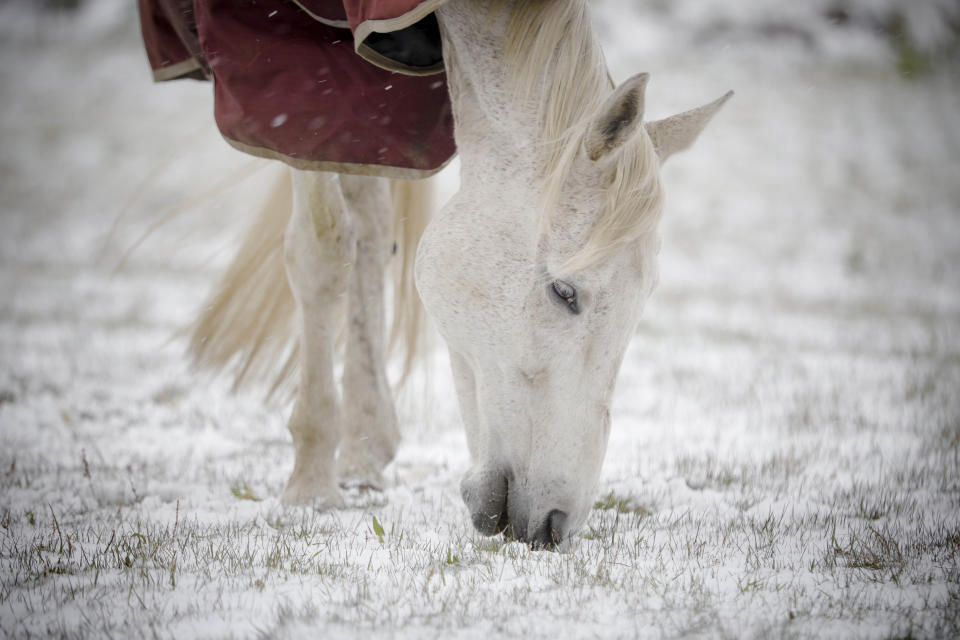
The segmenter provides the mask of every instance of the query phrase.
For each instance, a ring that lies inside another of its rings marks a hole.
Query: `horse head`
[[[418,254],[417,284],[426,307],[448,344],[473,464],[462,480],[461,492],[476,530],[488,535],[502,531],[535,547],[551,547],[578,529],[589,514],[610,431],[610,407],[617,374],[645,302],[657,282],[658,224],[662,202],[659,168],[666,156],[688,147],[730,94],[698,109],[643,126],[645,73],[631,78],[599,101],[591,116],[569,136],[539,185],[521,170],[501,173],[495,183],[469,176],[464,159],[464,185],[424,235]]]

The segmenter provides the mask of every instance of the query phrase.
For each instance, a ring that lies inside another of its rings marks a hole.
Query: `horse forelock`
[[[538,125],[540,173],[543,181],[541,221],[544,229],[553,224],[569,177],[589,126],[614,88],[602,52],[594,36],[585,0],[527,0],[514,2],[507,20],[503,52],[513,99],[520,105],[534,104]],[[654,146],[644,127],[640,127],[638,133],[619,150],[612,179],[606,190],[604,201],[584,246],[563,265],[562,271],[574,272],[602,261],[630,246],[640,247],[653,236],[662,211],[663,198],[659,175],[659,163]],[[507,5],[506,0],[493,0],[489,15],[494,16]]]

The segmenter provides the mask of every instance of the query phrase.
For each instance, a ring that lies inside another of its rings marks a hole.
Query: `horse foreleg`
[[[312,173],[293,171],[294,210],[286,232],[284,246],[287,275],[297,304],[301,322],[300,348],[301,352],[301,371],[297,396],[288,427],[293,437],[295,449],[295,465],[282,498],[288,504],[312,503],[321,506],[340,506],[342,502],[334,471],[334,458],[340,438],[342,417],[333,371],[333,354],[339,305],[343,303],[356,253],[351,214],[344,201],[339,176],[331,173]]]
[[[344,421],[344,439],[339,452],[337,466],[341,485],[382,488],[382,470],[394,457],[400,438],[395,410],[385,370],[386,364],[384,314],[384,272],[392,250],[392,211],[388,182],[384,179],[341,175],[344,197],[353,214],[356,240],[356,263],[349,286],[347,330],[343,377]]]

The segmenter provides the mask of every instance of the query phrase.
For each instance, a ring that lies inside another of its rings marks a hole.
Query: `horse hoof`
[[[337,486],[315,486],[308,483],[295,482],[292,478],[281,496],[281,504],[288,506],[305,506],[321,510],[342,508],[344,504],[343,498]]]

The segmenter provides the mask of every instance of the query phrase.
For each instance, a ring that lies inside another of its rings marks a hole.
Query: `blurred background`
[[[955,435],[960,383],[960,179],[960,5],[950,0],[812,0],[801,3],[755,0],[727,3],[687,0],[595,1],[593,14],[615,80],[648,70],[647,116],[656,119],[706,102],[733,88],[737,94],[690,152],[671,159],[663,172],[668,195],[659,289],[650,304],[624,369],[617,402],[619,415],[676,435],[680,447],[689,435],[730,438],[735,424],[755,435],[757,425],[839,428],[864,420],[903,431]],[[12,428],[36,423],[52,409],[92,416],[128,409],[132,400],[183,397],[191,386],[174,334],[190,317],[224,264],[278,168],[228,149],[213,125],[210,84],[184,81],[154,85],[141,47],[135,6],[126,0],[8,0],[0,5],[0,398],[5,440],[35,446],[34,431]],[[446,194],[456,189],[456,164],[440,178]],[[449,400],[442,420],[449,427],[457,421]]]

